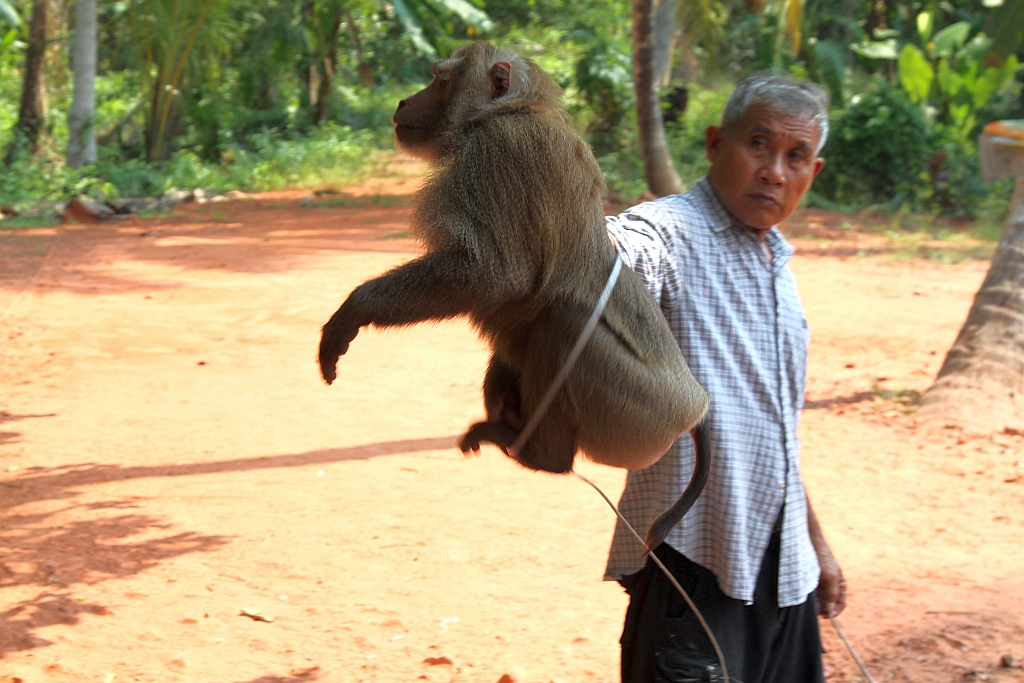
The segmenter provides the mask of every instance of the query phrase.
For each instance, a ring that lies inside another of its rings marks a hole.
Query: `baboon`
[[[493,350],[482,386],[487,419],[471,426],[460,442],[462,452],[477,451],[482,442],[493,442],[526,467],[558,473],[570,472],[577,450],[599,463],[633,470],[656,462],[682,433],[695,427],[707,411],[708,395],[690,374],[677,343],[653,298],[630,268],[623,268],[596,329],[534,433],[517,451],[512,446],[573,347],[605,286],[618,255],[606,232],[602,201],[605,181],[590,149],[565,121],[559,86],[533,62],[509,50],[473,42],[432,66],[433,83],[399,104],[393,118],[397,142],[405,150],[430,162],[434,168],[414,200],[412,227],[427,253],[357,287],[323,328],[319,354],[321,373],[329,385],[336,377],[336,363],[362,326],[390,327],[466,315]],[[660,517],[648,534],[648,549],[654,549],[691,506],[705,483],[708,467],[706,434],[696,429],[697,470],[682,498]]]

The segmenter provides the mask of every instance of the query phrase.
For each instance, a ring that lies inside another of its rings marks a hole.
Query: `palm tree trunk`
[[[677,35],[677,19],[678,9],[677,0],[653,0],[653,25],[652,29],[654,46],[653,51],[655,88],[666,88],[670,83],[672,72],[672,61]]]
[[[43,70],[45,57],[47,16],[50,0],[33,0],[28,43],[24,64],[22,89],[18,120],[14,127],[14,136],[5,158],[5,163],[10,164],[20,152],[36,154],[39,136],[45,120],[43,84]]]
[[[987,275],[976,296],[965,323],[947,356],[935,382],[922,397],[919,415],[924,418],[941,419],[969,428],[987,432],[1010,426],[1024,427],[1024,177],[1017,180],[1010,213]]]
[[[366,61],[357,27],[349,10],[346,9],[344,14],[346,23],[349,29],[357,55],[358,63],[358,68],[362,84],[366,87],[372,87],[376,84],[372,68]]]
[[[684,187],[675,170],[666,141],[660,103],[654,77],[654,45],[652,29],[652,0],[632,0],[633,28],[633,73],[639,134],[646,179],[650,191],[658,196],[683,192]]]
[[[66,162],[68,167],[76,167],[96,163],[95,99],[95,83],[97,64],[97,21],[96,0],[76,0],[73,54],[73,94],[69,120],[69,139]]]
[[[338,59],[337,44],[342,20],[342,16],[340,12],[331,17],[331,21],[321,46],[322,62],[314,121],[315,125],[322,125],[329,120],[332,85],[332,80],[337,71]]]

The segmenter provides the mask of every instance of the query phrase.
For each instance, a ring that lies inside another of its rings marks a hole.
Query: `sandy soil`
[[[626,602],[619,586],[599,580],[614,519],[596,494],[577,480],[526,472],[493,450],[464,461],[453,447],[455,436],[482,414],[479,391],[486,351],[463,322],[362,334],[342,362],[339,382],[326,388],[313,363],[319,328],[353,286],[417,253],[406,235],[407,208],[375,185],[356,198],[327,194],[303,209],[303,193],[282,193],[223,204],[184,207],[169,218],[0,232],[0,683],[123,681],[275,683],[382,681],[617,681],[619,631]],[[1022,669],[999,666],[1004,654],[1024,662],[1024,442],[1015,433],[978,437],[915,423],[912,398],[927,387],[959,327],[988,264],[979,260],[948,266],[891,252],[884,237],[842,224],[850,218],[810,211],[789,224],[800,252],[793,262],[814,334],[807,410],[802,421],[803,470],[815,507],[850,582],[850,604],[841,621],[878,681],[1024,681]],[[859,680],[853,664],[826,622],[827,662],[835,682]],[[622,487],[621,471],[582,465],[614,497]]]

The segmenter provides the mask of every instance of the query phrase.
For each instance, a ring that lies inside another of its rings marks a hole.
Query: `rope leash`
[[[660,569],[683,598],[698,620],[704,632],[710,641],[722,670],[723,683],[729,683],[730,679],[724,657],[716,638],[701,613],[687,593],[668,569],[657,556],[652,549],[648,549],[644,540],[635,530],[605,493],[593,481],[572,469],[572,474],[589,485],[596,490],[642,546],[648,551],[648,555]]]
[[[623,262],[616,252],[615,262],[610,275],[591,315],[572,349],[545,394],[516,440],[510,448],[514,452],[519,452],[530,438],[550,406],[555,396],[566,380],[570,371],[593,333],[607,304],[620,273]]]
[[[846,637],[836,617],[829,616],[829,620],[847,649],[869,683],[874,683],[874,680],[868,671],[866,667],[851,644]]]
[[[614,265],[603,290],[589,318],[569,354],[525,426],[509,450],[519,452],[531,437],[558,392],[566,380],[569,373],[595,330],[620,274],[623,262],[617,251]],[[638,541],[680,594],[697,617],[702,628],[712,644],[722,669],[724,679],[724,683],[730,683],[724,658],[717,641],[702,615],[687,593],[653,551],[648,549],[644,540],[623,516],[614,504],[599,487],[586,477],[573,470],[573,474],[596,490]]]

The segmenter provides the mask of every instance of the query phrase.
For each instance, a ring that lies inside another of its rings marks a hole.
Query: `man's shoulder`
[[[689,192],[671,195],[638,204],[626,210],[620,215],[620,219],[626,221],[642,221],[651,225],[666,238],[669,243],[678,240],[688,242],[705,236],[718,218],[714,209],[709,200],[707,182],[706,178],[701,178]]]

